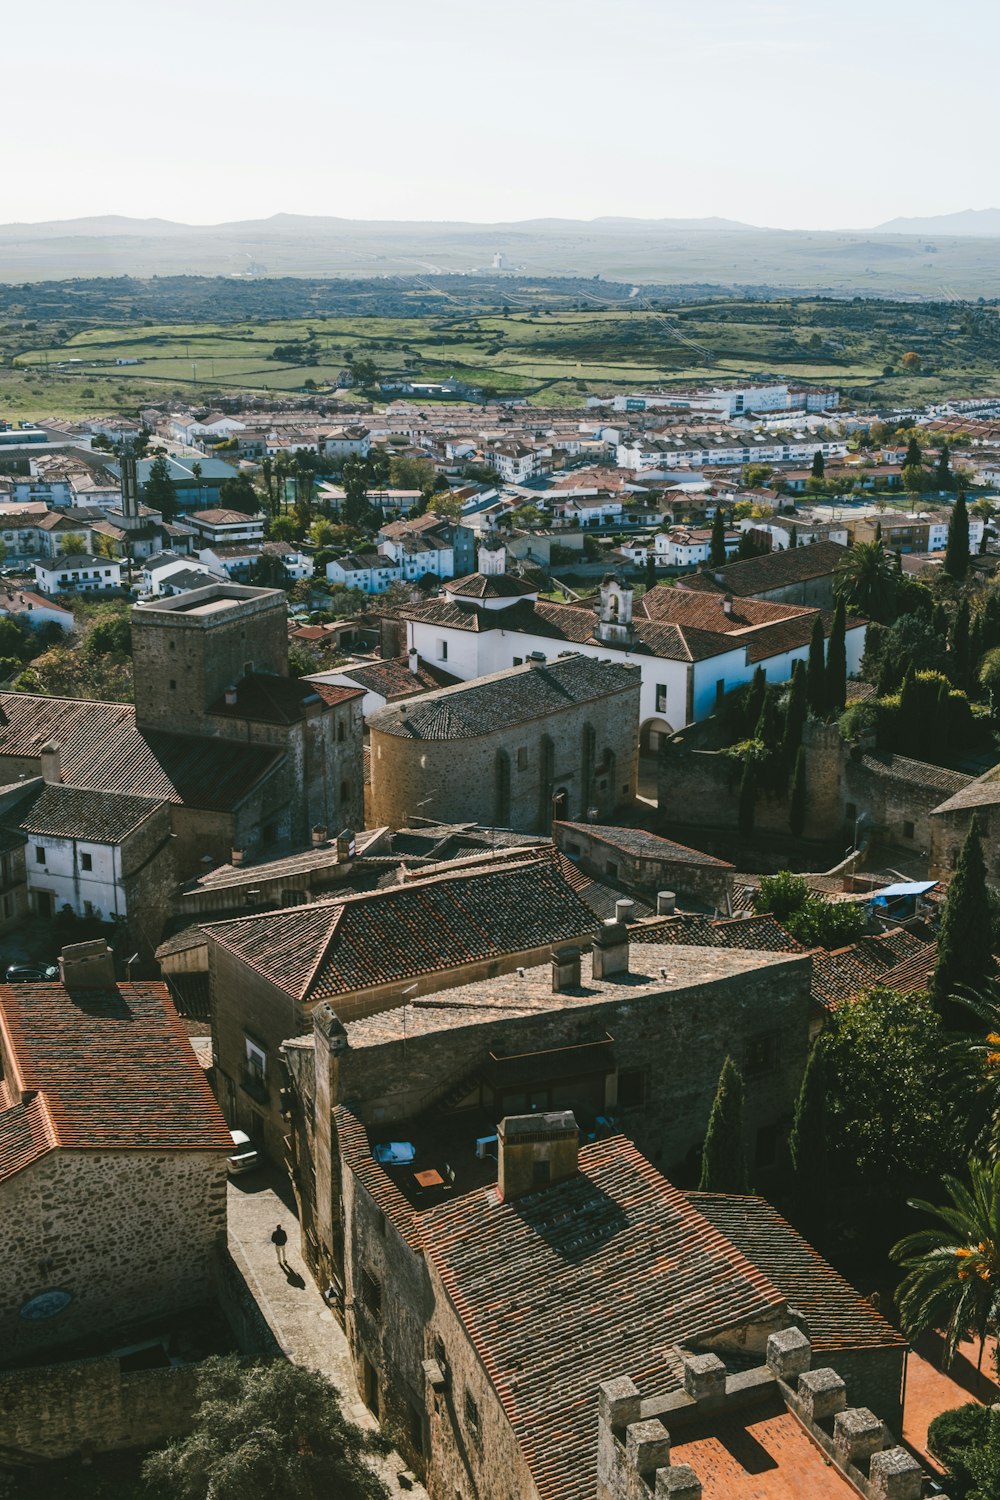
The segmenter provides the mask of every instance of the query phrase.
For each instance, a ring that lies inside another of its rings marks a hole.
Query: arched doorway
[[[670,723],[661,717],[654,717],[647,720],[641,725],[640,734],[640,755],[656,755],[664,741],[675,733]]]
[[[565,821],[568,816],[568,795],[565,787],[559,787],[552,793],[552,815],[553,821]]]

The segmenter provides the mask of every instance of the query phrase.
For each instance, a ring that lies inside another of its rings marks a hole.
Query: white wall
[[[126,914],[125,894],[121,884],[121,850],[117,847],[30,834],[25,853],[29,893],[44,891],[53,895],[55,912],[68,904],[80,917],[87,914],[87,903],[106,920]],[[92,865],[90,872],[83,869],[83,855],[89,855]],[[38,862],[36,851],[39,847],[45,850],[45,863]]]

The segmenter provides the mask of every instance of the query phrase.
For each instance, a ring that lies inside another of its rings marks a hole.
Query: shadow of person
[[[304,1289],[306,1285],[304,1278],[297,1272],[289,1266],[285,1266],[284,1268],[287,1282],[290,1286],[299,1289]]]

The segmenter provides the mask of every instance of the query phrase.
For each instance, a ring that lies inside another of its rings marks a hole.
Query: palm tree
[[[939,1207],[921,1200],[909,1200],[911,1207],[937,1220],[937,1225],[907,1235],[894,1246],[890,1255],[907,1270],[896,1296],[903,1332],[913,1339],[929,1329],[945,1326],[943,1366],[949,1368],[961,1338],[972,1333],[981,1341],[977,1371],[981,1366],[986,1335],[996,1324],[1000,1295],[1000,1164],[991,1167],[973,1158],[969,1164],[969,1184],[949,1175],[942,1179],[951,1202]]]
[[[956,1037],[949,1050],[955,1077],[964,1102],[971,1094],[975,1101],[969,1115],[974,1146],[985,1151],[990,1162],[1000,1161],[1000,986],[992,983],[977,991],[960,987],[950,997],[976,1015],[979,1023],[974,1032]]]
[[[896,575],[881,538],[874,541],[854,543],[838,570],[835,585],[836,595],[869,619],[888,624],[893,620],[896,583]]]

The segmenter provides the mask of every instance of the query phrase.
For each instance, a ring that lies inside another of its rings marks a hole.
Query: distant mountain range
[[[372,221],[278,213],[268,218],[202,226],[110,215],[41,223],[0,225],[0,283],[116,276],[190,275],[239,277],[332,276],[405,278],[507,271],[523,276],[556,276],[702,288],[732,287],[757,292],[788,291],[906,298],[1000,296],[1000,262],[991,239],[1000,235],[1000,209],[990,209],[919,219],[897,219],[865,231],[791,231],[770,229],[721,218],[651,220],[619,217],[578,220],[546,218],[507,223]]]

